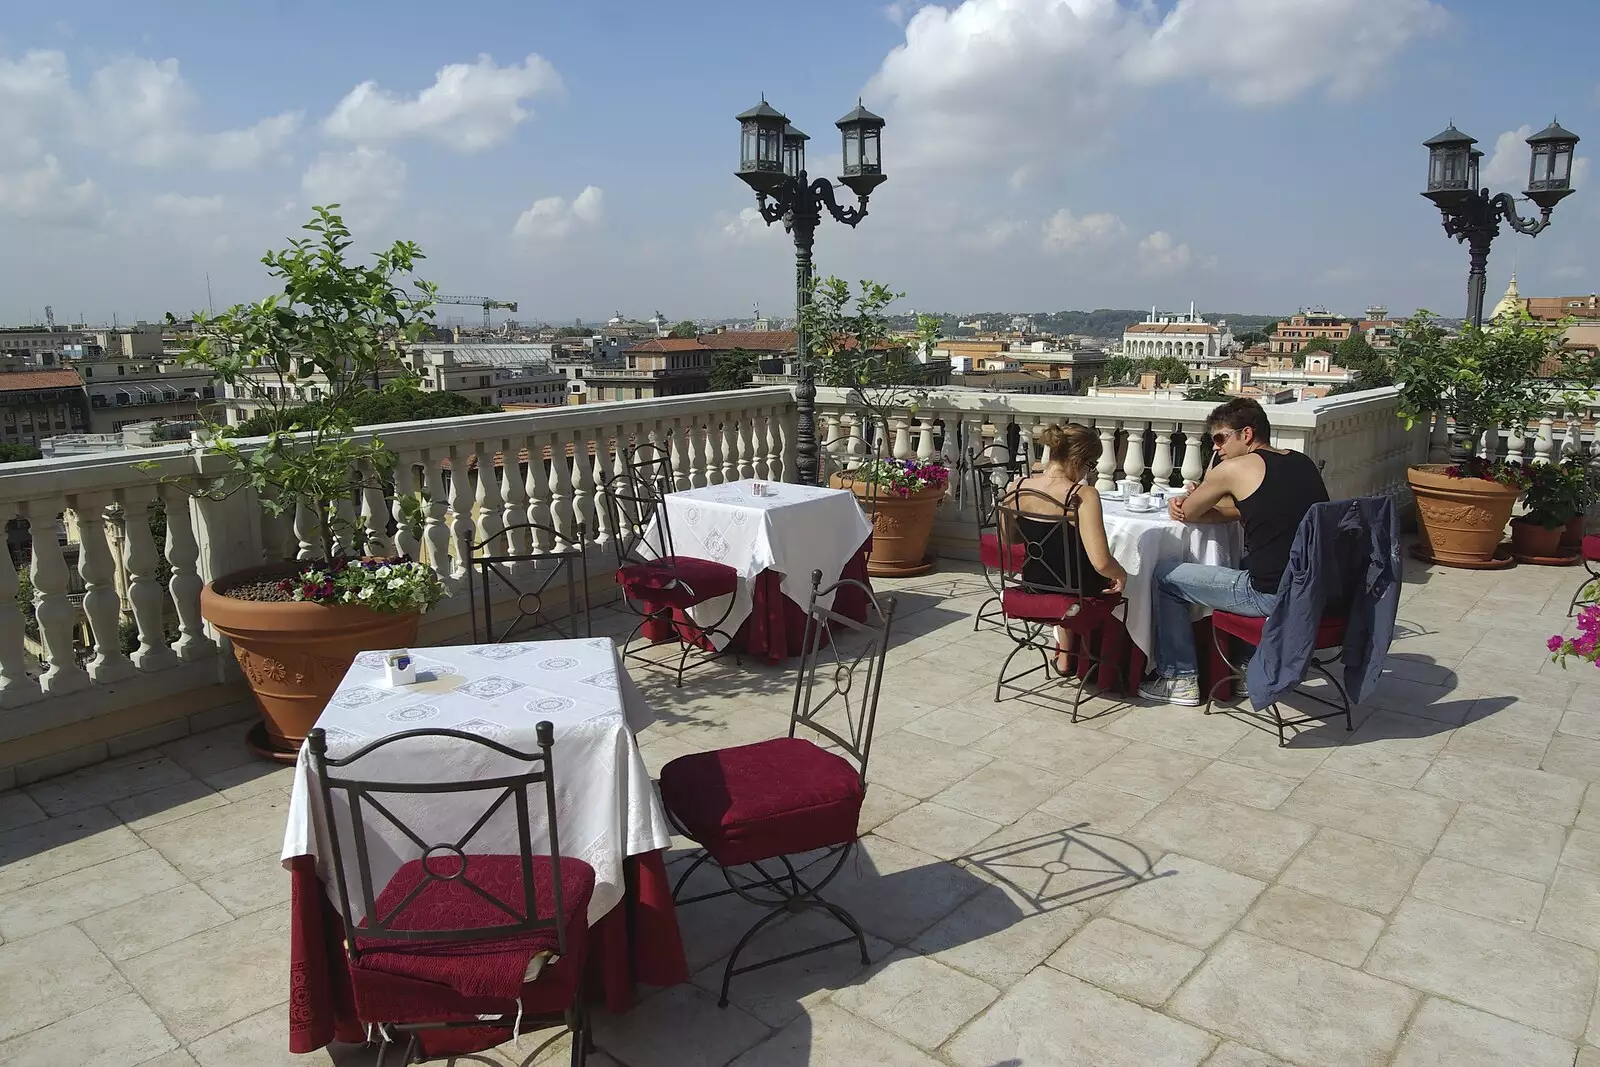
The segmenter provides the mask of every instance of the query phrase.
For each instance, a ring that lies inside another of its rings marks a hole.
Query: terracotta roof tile
[[[82,388],[84,383],[78,372],[73,370],[50,370],[46,371],[24,371],[0,373],[0,391],[18,391],[57,388]]]

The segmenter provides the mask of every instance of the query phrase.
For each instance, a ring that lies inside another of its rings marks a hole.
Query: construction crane
[[[486,331],[491,328],[491,310],[496,309],[504,309],[514,313],[518,310],[518,303],[514,301],[506,301],[475,296],[438,296],[434,302],[440,305],[471,306],[480,306],[483,310],[483,326]]]

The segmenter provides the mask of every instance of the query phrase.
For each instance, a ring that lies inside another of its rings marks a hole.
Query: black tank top
[[[1252,585],[1258,592],[1277,593],[1301,519],[1314,504],[1327,501],[1329,497],[1317,465],[1303,453],[1293,450],[1283,453],[1261,450],[1256,453],[1266,465],[1262,484],[1247,497],[1237,501],[1244,533],[1246,553],[1245,568],[1250,575]]]
[[[1054,592],[1061,587],[1076,587],[1076,592],[1085,597],[1097,597],[1105,592],[1108,581],[1095,570],[1089,561],[1075,522],[1070,526],[1062,526],[1058,517],[1040,516],[1019,513],[1017,521],[1021,538],[1038,546],[1038,559],[1031,554],[1022,562],[1021,579],[1026,588]],[[1074,516],[1077,510],[1079,487],[1074,485],[1063,504],[1063,515]]]

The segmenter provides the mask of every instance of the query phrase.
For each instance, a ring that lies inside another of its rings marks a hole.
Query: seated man
[[[1245,616],[1268,617],[1277,603],[1279,586],[1300,521],[1314,504],[1329,500],[1318,465],[1301,452],[1270,447],[1270,426],[1264,409],[1253,399],[1237,398],[1218,406],[1207,419],[1217,458],[1202,482],[1185,497],[1170,503],[1171,518],[1188,523],[1240,521],[1244,529],[1245,553],[1244,570],[1190,563],[1166,563],[1156,569],[1154,676],[1140,685],[1141,696],[1188,707],[1202,704],[1191,618],[1192,603]]]

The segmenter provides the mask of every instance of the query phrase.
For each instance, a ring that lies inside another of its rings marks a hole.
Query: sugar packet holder
[[[414,684],[417,680],[416,664],[414,659],[407,650],[397,650],[386,655],[385,668],[387,685],[391,687]]]

